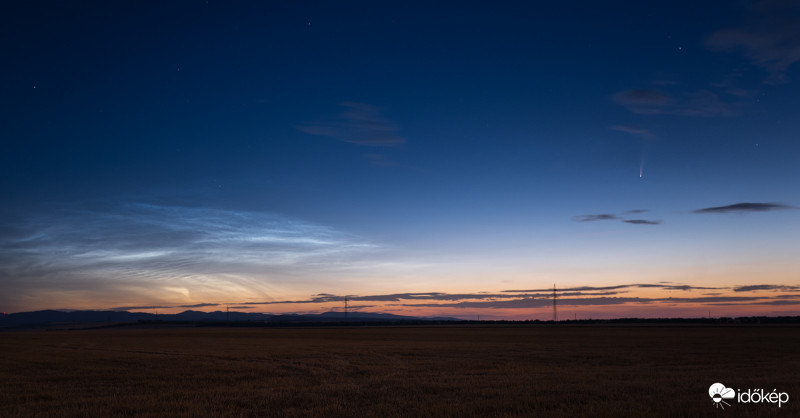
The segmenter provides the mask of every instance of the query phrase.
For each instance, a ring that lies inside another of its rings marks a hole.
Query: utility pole
[[[345,319],[345,323],[349,322],[348,321],[348,298],[346,295],[344,299],[345,304],[344,315]]]
[[[226,304],[226,322],[227,322],[231,321],[229,319],[229,306],[230,305]]]
[[[557,312],[557,301],[556,286],[554,283],[553,294],[553,322],[557,322],[558,321]]]

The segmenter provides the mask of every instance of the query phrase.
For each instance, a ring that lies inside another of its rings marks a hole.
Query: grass
[[[243,328],[127,329],[51,332],[9,332],[0,334],[0,416],[474,416],[800,416],[800,327],[656,326],[509,326],[505,327],[406,327],[287,329]],[[724,411],[715,409],[706,391],[716,381],[735,388],[761,388],[788,392],[791,400],[780,408],[773,404],[733,404]]]

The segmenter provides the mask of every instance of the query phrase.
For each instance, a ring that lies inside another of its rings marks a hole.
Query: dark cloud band
[[[719,213],[742,212],[763,212],[793,208],[794,207],[778,203],[749,203],[740,203],[723,206],[703,208],[694,211],[694,213]]]

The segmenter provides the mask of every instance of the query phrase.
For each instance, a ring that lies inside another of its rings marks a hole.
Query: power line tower
[[[229,305],[226,304],[226,322],[230,322],[229,315],[230,311],[229,310]]]
[[[553,294],[553,322],[557,322],[558,321],[557,312],[557,301],[556,286],[554,283]]]
[[[349,297],[345,296],[344,301],[345,306],[344,307],[344,315],[345,323],[349,322],[348,321],[348,298]]]

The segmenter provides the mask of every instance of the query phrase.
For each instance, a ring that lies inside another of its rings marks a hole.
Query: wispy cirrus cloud
[[[797,209],[796,207],[780,203],[759,203],[745,202],[730,205],[697,209],[692,213],[703,214],[742,213],[759,212],[765,212],[788,209]],[[659,225],[663,223],[663,220],[634,219],[626,219],[626,217],[614,214],[589,214],[585,215],[574,216],[572,220],[578,223],[604,221],[622,221],[620,222],[636,225]],[[638,214],[648,212],[648,210],[642,209],[624,211],[621,215],[632,214]]]
[[[691,304],[718,305],[800,305],[800,294],[793,293],[800,289],[799,285],[746,285],[715,287],[668,283],[630,283],[625,284],[602,286],[571,286],[557,289],[559,306],[609,306],[613,305],[670,306]],[[506,290],[495,292],[456,293],[436,292],[415,292],[363,295],[321,294],[313,295],[307,299],[251,301],[233,303],[240,309],[251,308],[259,306],[328,304],[326,309],[337,310],[346,298],[351,302],[350,308],[382,308],[396,306],[415,308],[494,309],[537,308],[552,306],[552,289],[548,287],[520,290]],[[125,309],[157,309],[217,306],[216,303],[171,306],[161,305],[130,307]],[[652,296],[654,292],[677,292],[681,292],[679,298],[670,293],[662,293],[663,296]],[[634,292],[646,288],[648,296],[637,296]],[[745,296],[725,293],[732,291],[738,293],[752,293]]]
[[[373,308],[377,305],[348,305],[348,310],[353,311],[361,310],[364,309]],[[336,311],[340,312],[344,311],[344,307],[334,307],[330,309],[332,310],[330,311]]]
[[[609,214],[591,214],[589,215],[581,215],[573,217],[573,221],[578,222],[590,222],[610,220],[616,220],[621,219],[617,215]]]
[[[580,306],[584,307],[618,305],[635,305],[655,307],[662,305],[676,305],[699,304],[711,306],[786,305],[800,305],[800,294],[789,294],[769,296],[764,295],[750,296],[716,295],[712,296],[705,295],[693,297],[689,296],[681,297],[646,297],[624,296],[575,297],[565,288],[563,292],[559,289],[558,305],[563,306]],[[445,303],[437,302],[411,302],[407,301],[401,306],[414,307],[446,307],[460,309],[506,309],[539,308],[552,306],[552,297],[550,293],[544,293],[537,295],[511,293],[507,298],[492,298],[455,301]],[[614,289],[637,288],[659,288],[663,290],[683,290],[688,292],[692,290],[715,289],[731,289],[727,288],[696,287],[687,285],[665,286],[654,284],[633,284],[602,287],[577,287],[572,289]],[[785,286],[784,291],[789,291],[794,286]],[[535,289],[531,291],[544,291],[553,289]],[[512,292],[528,292],[526,291],[508,291]]]
[[[676,115],[694,117],[721,117],[732,116],[737,113],[735,106],[721,99],[716,93],[706,90],[702,90],[691,92],[684,92],[677,96],[672,96],[655,89],[629,89],[617,93],[612,96],[614,102],[623,106],[633,113],[647,115]]]
[[[642,225],[658,225],[662,223],[662,221],[660,220],[650,220],[636,219],[632,219],[630,220],[623,220],[622,222],[631,224]]]
[[[662,106],[668,104],[671,100],[668,96],[658,90],[650,89],[630,89],[616,93],[613,98],[617,103],[637,107]]]
[[[765,284],[759,285],[749,285],[737,286],[733,288],[733,292],[742,292],[763,291],[767,290],[774,291],[793,291],[800,290],[800,286],[779,285]]]
[[[787,82],[789,68],[800,60],[800,3],[789,1],[777,1],[772,0],[755,3],[748,11],[742,25],[721,29],[711,34],[705,41],[706,46],[713,51],[729,52],[740,51],[755,65],[767,71],[768,75],[764,82],[768,84],[779,84]]]
[[[601,291],[616,290],[634,288],[649,288],[665,290],[679,290],[683,291],[700,290],[715,290],[728,289],[724,287],[707,287],[687,285],[678,285],[666,283],[650,284],[645,284],[639,283],[637,284],[626,284],[606,286],[582,286],[561,288],[559,291],[569,292],[572,291]],[[515,293],[544,292],[552,292],[552,288],[537,288],[539,289],[519,290],[507,290],[502,292]]]
[[[614,221],[618,220],[624,223],[639,225],[658,225],[663,222],[660,220],[628,219],[627,219],[615,214],[590,214],[588,215],[583,215],[575,216],[571,219],[576,222]],[[623,212],[623,214],[637,214],[647,212],[647,210],[641,209],[636,209]]]
[[[337,120],[328,122],[309,123],[297,127],[300,131],[313,135],[331,137],[341,141],[369,147],[395,147],[406,143],[405,139],[398,134],[399,128],[395,123],[383,116],[380,109],[372,105],[355,102],[341,102],[343,109]]]
[[[701,214],[706,213],[727,213],[736,212],[740,213],[757,212],[764,212],[794,208],[795,207],[779,203],[755,203],[743,202],[745,203],[740,203],[723,206],[703,208],[695,210],[692,212]]]
[[[603,306],[628,304],[643,305],[672,304],[727,304],[731,303],[742,304],[763,304],[768,303],[772,304],[779,303],[785,305],[800,304],[800,298],[796,300],[773,301],[759,297],[751,297],[721,296],[719,297],[675,298],[622,297],[571,298],[559,298],[558,303],[562,306]],[[469,308],[474,309],[478,308],[491,309],[535,308],[548,307],[552,305],[552,298],[518,298],[509,300],[485,301],[468,301],[452,303],[404,304],[402,306],[415,307],[444,307],[465,309]]]
[[[627,125],[615,125],[610,127],[610,129],[622,132],[648,140],[652,140],[655,139],[655,136],[650,130],[638,127]]]
[[[180,308],[189,309],[220,306],[220,304],[212,303],[197,303],[199,304],[179,305],[156,305],[134,306],[121,306],[117,307],[107,308],[108,310],[119,311],[144,310],[161,309],[169,309]]]
[[[454,293],[438,292],[420,292],[398,293],[371,295],[347,295],[348,300],[353,301],[384,302],[429,301],[446,302],[454,302],[470,300],[487,301],[498,301],[512,299],[520,299],[543,298],[551,301],[553,288],[537,288],[525,290],[505,290],[497,292]],[[671,291],[717,290],[726,288],[668,284],[624,284],[609,286],[585,286],[558,288],[558,297],[592,297],[601,296],[606,297],[628,292],[632,289],[639,289],[644,288]],[[308,299],[300,300],[277,300],[238,303],[242,305],[304,304],[339,302],[344,302],[345,295],[326,294],[314,295]]]

